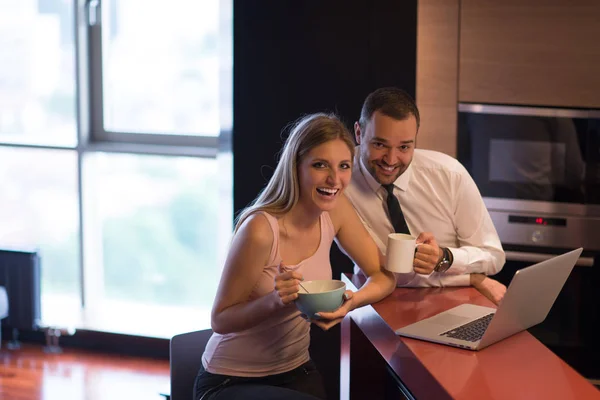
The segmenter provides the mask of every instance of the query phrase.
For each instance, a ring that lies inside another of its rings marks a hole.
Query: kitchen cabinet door
[[[417,61],[416,84],[416,99],[421,119],[421,125],[419,129],[418,146],[421,148],[440,151],[454,157],[457,153],[457,119],[458,69],[459,9],[459,0],[419,0],[417,11]]]
[[[463,102],[595,108],[600,107],[600,18],[600,0],[533,0],[529,1],[515,0],[462,0],[460,14],[459,100]]]

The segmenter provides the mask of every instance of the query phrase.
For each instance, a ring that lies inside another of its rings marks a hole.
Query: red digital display
[[[567,226],[567,221],[563,218],[550,218],[531,216],[524,216],[510,215],[508,218],[509,222],[514,223],[533,224],[537,225],[552,226]]]

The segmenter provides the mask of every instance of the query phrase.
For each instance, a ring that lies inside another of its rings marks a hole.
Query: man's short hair
[[[394,87],[385,87],[376,90],[368,95],[363,104],[359,122],[362,131],[364,131],[366,124],[373,116],[374,112],[378,111],[387,116],[397,120],[404,120],[410,117],[411,115],[415,117],[418,131],[420,124],[420,117],[418,109],[414,100],[408,93],[401,89]]]

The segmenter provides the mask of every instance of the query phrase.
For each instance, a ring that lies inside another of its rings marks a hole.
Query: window
[[[71,1],[58,1],[5,0],[0,3],[0,141],[10,143],[21,143],[38,145],[75,146],[77,136],[75,110],[75,66],[73,6]]]
[[[176,0],[166,1],[131,0],[103,2],[102,22],[103,104],[105,129],[114,132],[154,133],[219,136],[219,104],[215,100],[219,98],[219,55],[218,51],[219,1]]]
[[[171,0],[109,0],[85,2],[69,0],[7,0],[0,3],[0,178],[4,184],[0,196],[0,247],[40,249],[42,280],[42,323],[165,338],[178,333],[210,327],[211,308],[232,229],[232,177],[230,143],[232,100],[232,8],[230,0]]]
[[[115,325],[112,329],[134,334],[162,331],[162,327],[156,324],[156,314],[161,314],[161,324],[167,333],[171,326],[190,323],[185,330],[198,329],[197,321],[208,320],[221,270],[218,263],[219,203],[217,163],[215,159],[100,153],[86,154],[83,166],[83,189],[86,237],[95,238],[85,243],[86,266],[94,278],[88,286],[95,295],[87,301],[92,312],[87,319],[99,328]]]

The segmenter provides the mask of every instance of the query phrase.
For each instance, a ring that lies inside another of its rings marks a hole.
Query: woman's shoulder
[[[274,219],[276,224],[276,218],[264,212],[255,212],[249,216],[243,221],[238,230],[237,235],[239,235],[250,242],[254,245],[272,245],[274,234],[272,224],[274,222],[269,219]]]

